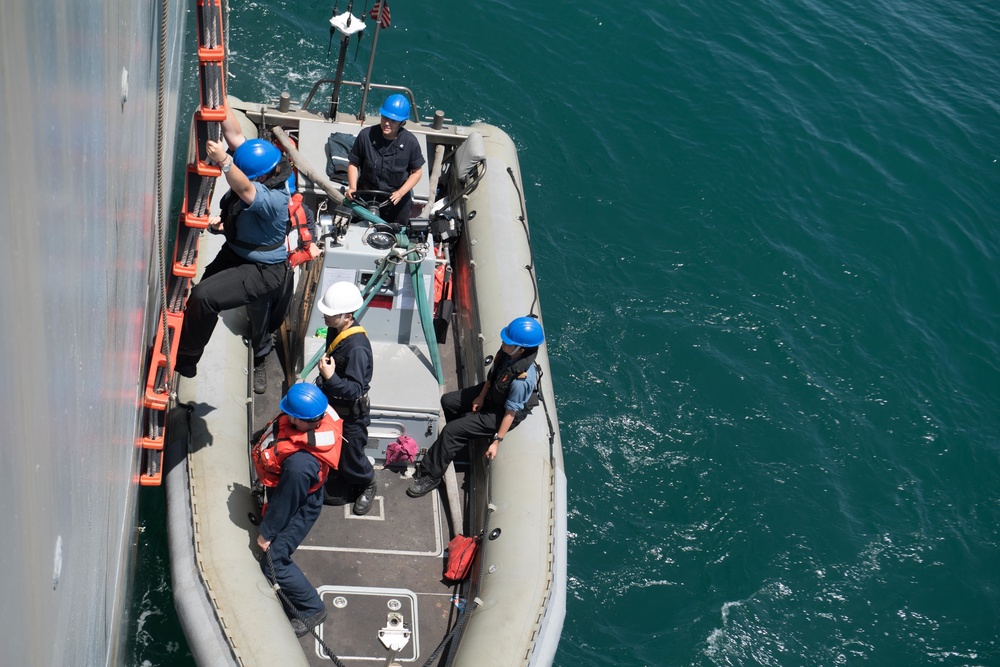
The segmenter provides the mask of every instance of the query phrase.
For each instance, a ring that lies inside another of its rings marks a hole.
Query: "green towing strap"
[[[443,370],[439,354],[435,331],[433,324],[433,317],[424,287],[421,272],[421,263],[414,262],[408,264],[418,308],[418,313],[438,382],[440,386],[444,386]]]
[[[436,335],[433,324],[433,316],[424,287],[421,274],[421,263],[404,229],[396,234],[398,246],[406,250],[412,262],[407,263],[418,309],[418,314],[439,385],[444,386],[443,368],[437,346]],[[367,309],[371,301],[381,288],[391,271],[391,266],[386,256],[378,262],[376,271],[362,290],[363,304],[354,314],[355,319],[359,319]],[[389,224],[354,202],[348,205],[355,214],[375,224]],[[325,346],[319,348],[300,373],[299,380],[305,380],[308,375],[317,365],[325,350]]]

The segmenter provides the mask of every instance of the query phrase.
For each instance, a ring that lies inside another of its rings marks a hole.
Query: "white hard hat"
[[[323,314],[332,316],[343,314],[352,314],[362,305],[364,301],[359,288],[353,282],[341,281],[333,284],[327,289],[322,299],[318,302],[317,307]]]

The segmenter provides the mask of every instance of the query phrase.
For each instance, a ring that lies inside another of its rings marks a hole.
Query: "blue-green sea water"
[[[991,0],[808,0],[516,3],[505,0],[419,3],[393,0],[391,28],[381,34],[373,80],[410,85],[424,114],[439,108],[458,122],[484,120],[503,127],[519,146],[569,483],[569,582],[566,621],[556,665],[1000,665],[1000,42],[1000,5]],[[327,57],[329,2],[262,0],[232,3],[230,92],[246,100],[288,92],[301,101],[313,79],[333,71]],[[129,665],[191,664],[170,600],[162,491],[145,489]],[[346,76],[363,77],[369,40]]]

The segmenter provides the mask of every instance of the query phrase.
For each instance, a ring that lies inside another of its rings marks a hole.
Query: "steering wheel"
[[[381,208],[391,203],[390,201],[391,193],[383,190],[359,190],[354,191],[353,201],[364,207],[377,216]]]

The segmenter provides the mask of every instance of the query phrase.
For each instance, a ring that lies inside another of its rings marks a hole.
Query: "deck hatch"
[[[344,586],[321,586],[317,589],[330,614],[323,624],[321,636],[341,660],[384,662],[387,654],[385,648],[378,639],[378,631],[385,626],[388,613],[401,613],[405,623],[412,632],[410,640],[396,655],[396,661],[413,662],[419,654],[418,616],[417,593],[406,589],[358,587]],[[317,641],[308,637],[302,640],[312,645],[316,655],[324,660],[328,658]]]

